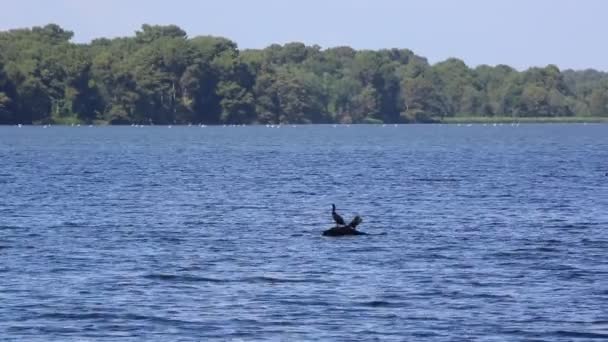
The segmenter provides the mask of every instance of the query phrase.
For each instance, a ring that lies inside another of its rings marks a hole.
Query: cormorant
[[[358,215],[356,216],[355,216],[353,220],[348,224],[348,228],[349,227],[353,229],[356,229],[356,226],[363,222],[362,218]]]
[[[332,216],[335,222],[336,222],[336,226],[342,225],[342,226],[346,225],[344,220],[340,215],[335,212],[336,208],[334,204],[332,204]]]

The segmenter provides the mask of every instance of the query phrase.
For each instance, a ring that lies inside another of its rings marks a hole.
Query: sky
[[[463,59],[469,66],[506,64],[522,70],[532,66],[556,65],[562,69],[581,69],[592,68],[608,72],[608,45],[606,41],[608,30],[608,1],[600,0],[323,0],[56,0],[1,0],[0,30],[36,26],[55,23],[75,33],[74,42],[88,42],[92,39],[102,37],[130,36],[144,24],[175,24],[185,30],[190,37],[201,35],[223,36],[236,42],[240,48],[263,48],[273,43],[302,42],[309,45],[317,44],[324,48],[347,45],[359,49],[407,48],[435,63],[453,57]]]

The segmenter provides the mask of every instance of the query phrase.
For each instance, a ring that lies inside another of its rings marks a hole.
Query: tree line
[[[239,50],[236,43],[226,38],[209,36],[188,37],[185,31],[174,25],[161,26],[144,25],[130,37],[96,39],[88,44],[71,43],[73,33],[52,23],[43,27],[0,31],[0,124],[87,123],[130,124],[202,123],[206,124],[299,123],[387,123],[432,122],[448,117],[469,116],[555,117],[574,116],[608,116],[608,73],[589,69],[584,71],[560,70],[553,65],[520,71],[505,65],[469,67],[461,60],[453,58],[434,64],[406,49],[356,50],[346,46],[324,49],[295,42],[282,45],[274,44],[262,49]]]

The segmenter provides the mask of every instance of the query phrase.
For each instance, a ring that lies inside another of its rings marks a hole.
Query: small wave
[[[581,228],[579,229],[586,228],[588,227],[584,224],[579,224],[567,223],[565,224],[558,224],[547,226],[547,228],[554,229],[574,229]]]
[[[276,283],[315,283],[326,282],[318,279],[301,279],[279,278],[264,276],[249,277],[234,279],[224,279],[208,277],[204,277],[191,275],[165,274],[149,274],[142,276],[147,279],[172,282],[202,282],[219,283],[242,282]]]
[[[498,259],[508,259],[509,261],[502,264],[507,265],[511,265],[513,264],[512,260],[516,260],[523,259],[528,255],[531,254],[532,250],[520,249],[515,249],[517,250],[507,251],[502,251],[496,252],[489,254],[489,255]]]
[[[514,298],[510,295],[506,294],[499,294],[481,293],[483,294],[478,294],[471,296],[477,298],[497,299],[512,299]]]
[[[550,247],[540,247],[535,249],[537,250],[535,251],[540,252],[546,252],[550,253],[557,252],[562,252],[559,249]]]
[[[248,282],[252,282],[273,283],[323,283],[328,281],[316,279],[302,279],[284,278],[280,278],[264,276],[259,276],[255,277],[250,277],[241,279],[241,281]]]
[[[79,313],[68,313],[54,312],[52,313],[44,313],[37,316],[37,318],[59,319],[72,320],[99,320],[108,319],[108,320],[121,318],[121,315],[111,313],[101,312]]]
[[[436,259],[449,260],[455,259],[457,258],[453,257],[437,253],[432,253],[423,257],[426,259],[427,258],[432,260]]]
[[[268,207],[267,206],[255,205],[232,205],[228,207],[232,210],[246,210],[250,209],[261,210],[268,209]]]
[[[359,305],[367,307],[388,307],[393,308],[398,307],[402,307],[406,306],[402,303],[392,302],[380,300],[374,300],[372,301],[368,301],[359,303]]]
[[[606,339],[608,338],[608,334],[600,333],[585,332],[567,331],[557,331],[554,333],[558,336],[562,337],[583,338],[602,339]]]
[[[412,180],[416,181],[427,182],[458,182],[459,180],[460,179],[452,178],[415,178]]]
[[[556,248],[550,247],[541,246],[543,247],[520,248],[515,249],[513,255],[511,256],[515,257],[523,255],[534,255],[539,252],[546,253],[553,253],[560,252],[562,251]]]
[[[333,304],[323,301],[312,301],[292,300],[279,300],[278,303],[286,305],[303,306],[330,306]]]
[[[548,245],[553,245],[553,244],[557,245],[561,245],[563,242],[562,240],[554,239],[549,239],[541,241],[541,242]]]
[[[197,220],[195,221],[188,221],[184,222],[184,225],[189,226],[199,226],[204,225],[208,223],[207,221]]]
[[[435,332],[427,331],[423,331],[417,332],[419,331],[415,331],[411,333],[414,337],[421,338],[428,338],[432,337],[441,336],[441,335]]]
[[[165,242],[176,243],[180,243],[184,241],[184,239],[176,237],[161,237],[160,240]]]
[[[146,315],[131,313],[120,315],[120,318],[127,319],[127,320],[146,321],[162,324],[174,325],[177,324],[190,324],[194,322],[189,321],[171,318],[162,317],[158,316]],[[204,328],[208,329],[216,330],[219,328],[211,325]]]
[[[493,287],[498,285],[500,284],[494,283],[487,283],[476,281],[472,281],[471,284],[474,287]]]
[[[355,248],[346,250],[346,252],[356,252],[354,253],[360,252],[358,253],[371,252],[386,251],[389,249],[382,247],[375,247],[371,246],[373,247],[369,247]]]
[[[315,192],[303,191],[298,190],[288,191],[289,194],[298,195],[316,195],[316,193]]]
[[[408,316],[404,318],[407,320],[416,321],[440,321],[440,318],[431,316]]]
[[[66,227],[78,227],[82,226],[82,224],[77,222],[69,221],[65,221],[67,222],[63,222],[63,226]]]
[[[188,275],[161,274],[148,274],[143,276],[144,278],[154,280],[158,280],[176,282],[204,282],[221,283],[225,283],[231,281],[226,279],[220,279],[207,277],[203,277]]]
[[[61,273],[68,272],[76,271],[78,270],[74,268],[64,267],[57,267],[49,270],[49,273],[53,274],[57,273]]]
[[[130,313],[122,314],[105,312],[67,313],[56,312],[52,313],[46,313],[38,315],[37,318],[50,319],[77,321],[85,321],[89,320],[96,321],[111,321],[118,320],[141,321],[146,321],[164,324],[187,324],[191,322],[169,318],[155,316]]]

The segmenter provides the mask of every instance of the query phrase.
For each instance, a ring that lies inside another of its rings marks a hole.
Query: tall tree
[[[432,65],[424,58],[407,49],[356,50],[346,46],[323,49],[317,45],[308,45],[298,42],[271,45],[263,49],[240,50],[235,42],[223,37],[201,36],[189,38],[184,30],[174,25],[143,25],[133,36],[108,39],[96,39],[89,44],[71,43],[73,33],[54,24],[0,32],[0,123],[42,123],[107,122],[113,124],[138,123],[231,123],[419,122],[436,121],[446,116],[469,115],[549,116],[608,115],[608,73],[594,70],[562,71],[553,65],[520,71],[504,65],[469,68],[463,61],[453,58]]]

